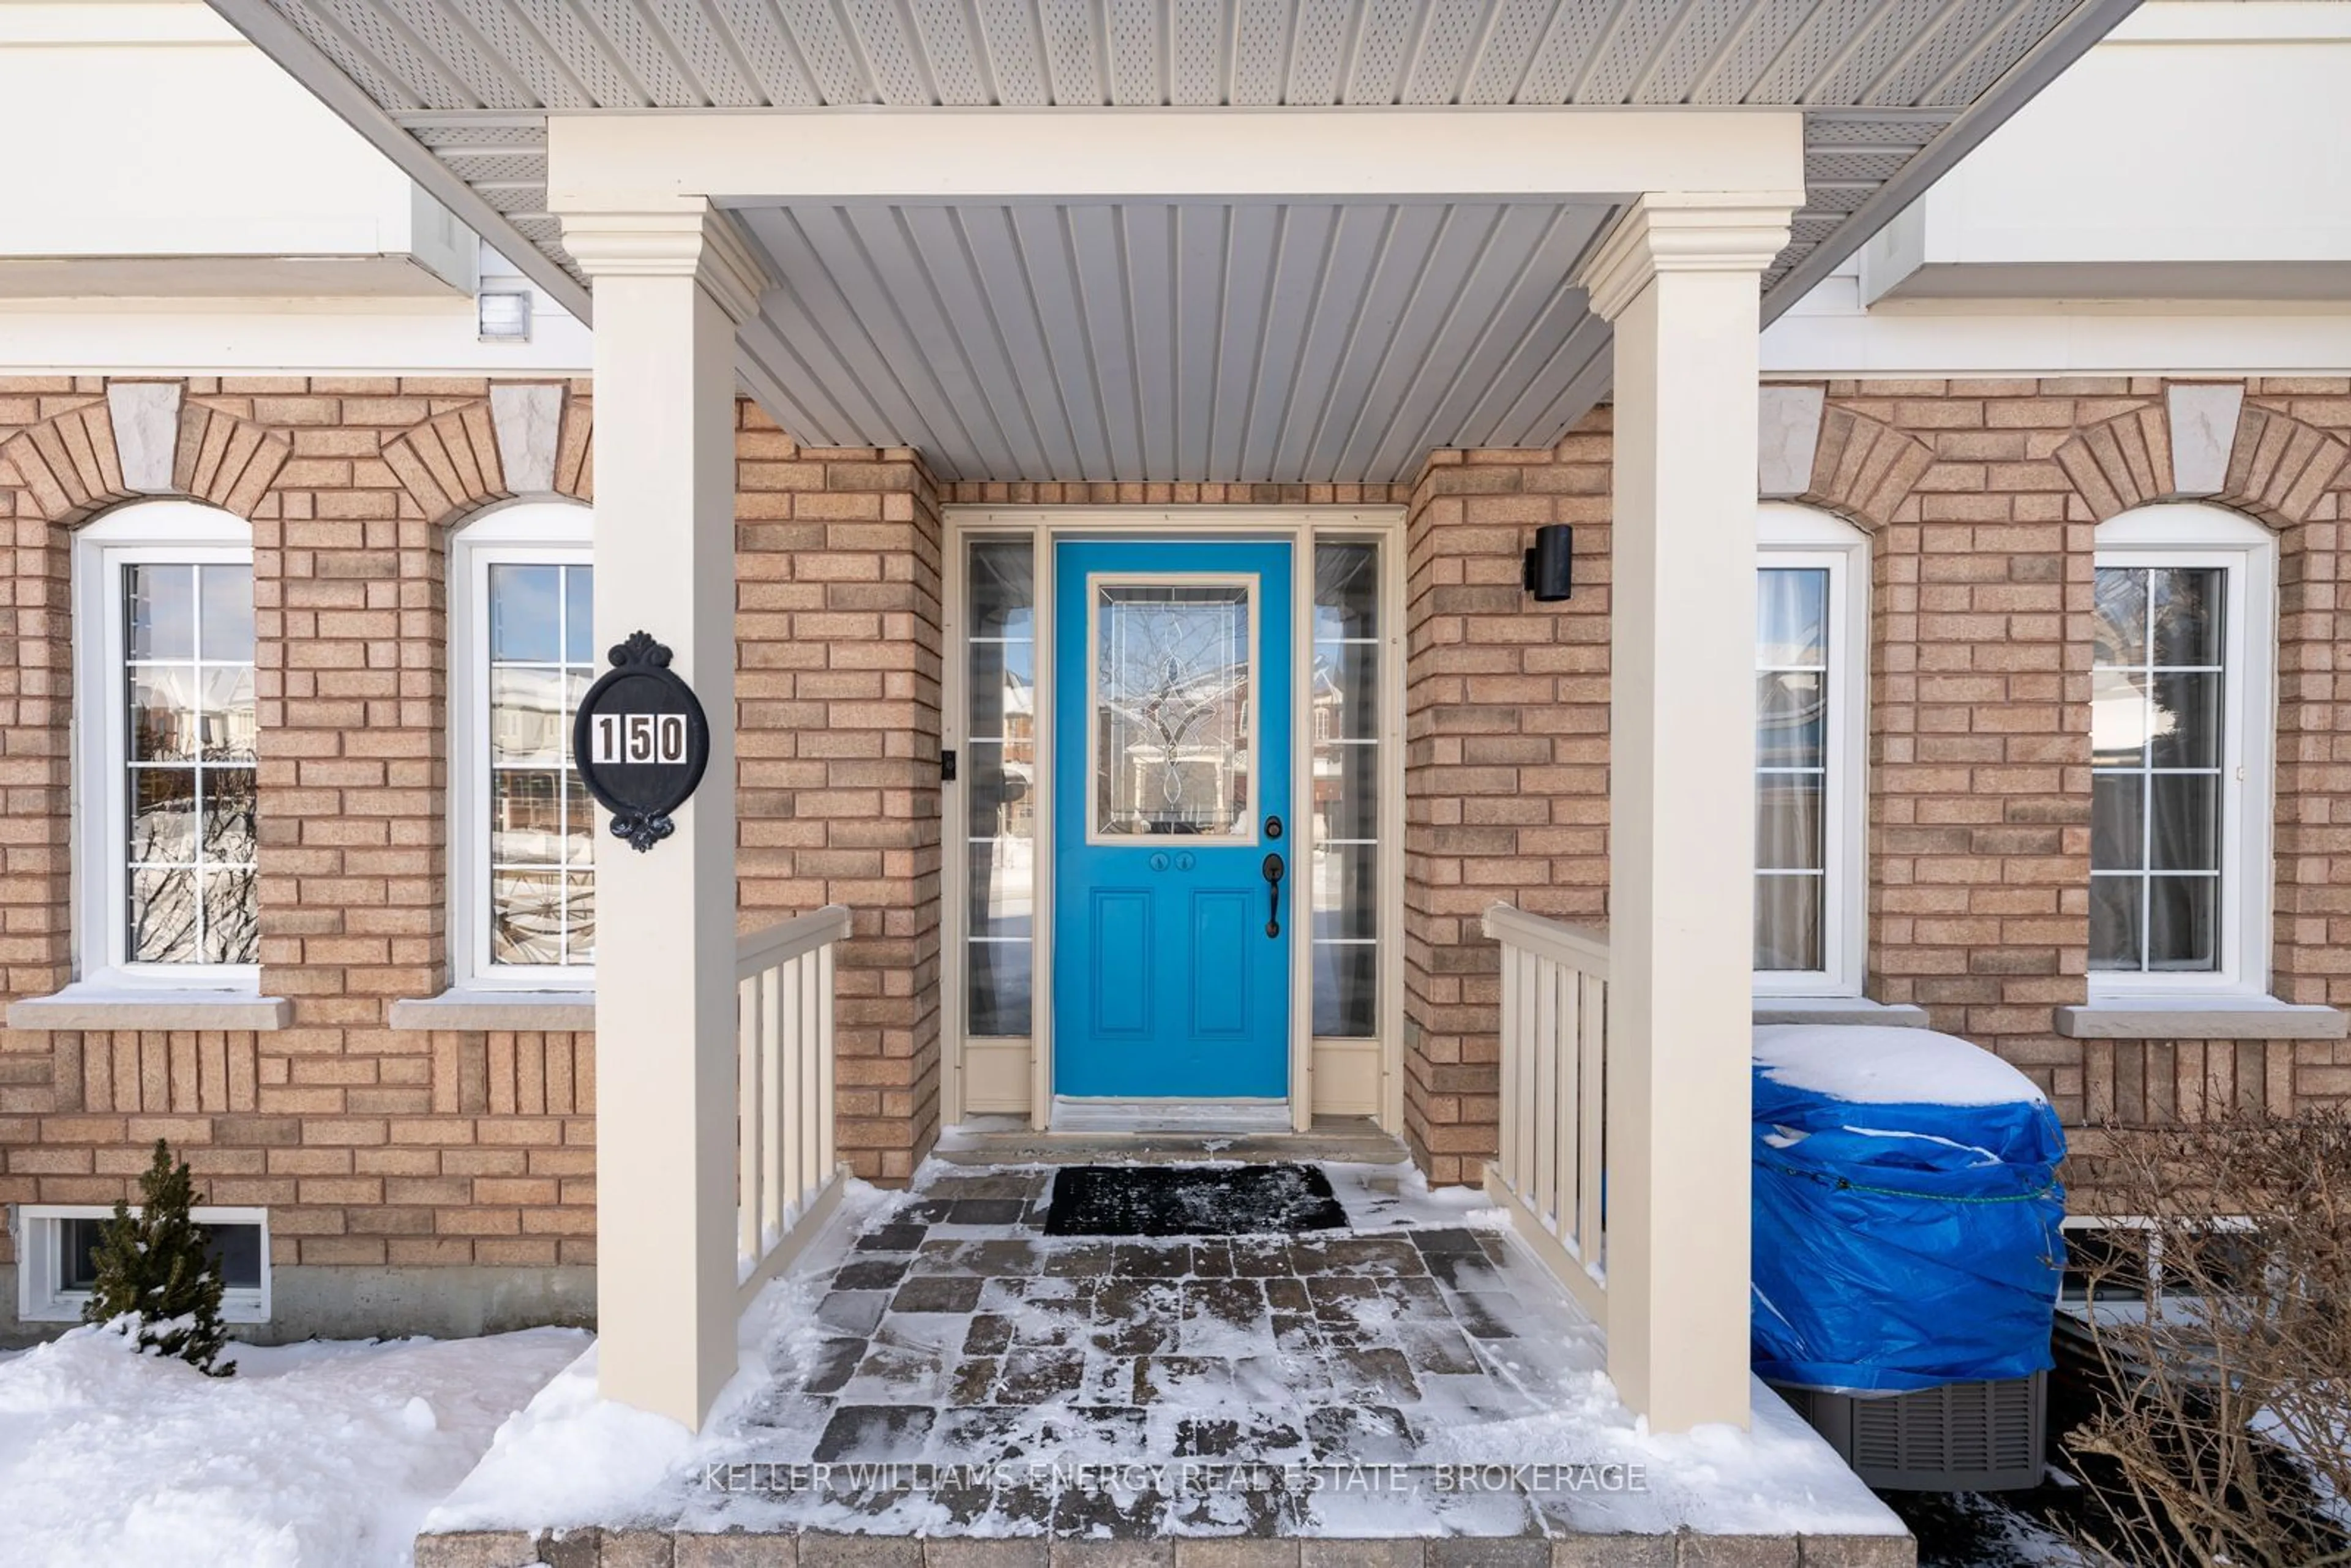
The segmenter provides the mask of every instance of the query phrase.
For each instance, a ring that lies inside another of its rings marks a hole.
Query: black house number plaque
[[[573,737],[574,764],[588,790],[612,814],[611,831],[642,853],[673,833],[672,813],[696,789],[708,760],[710,739],[705,715],[692,689],[670,666],[672,651],[640,630],[609,651],[611,667],[589,688],[577,710]]]

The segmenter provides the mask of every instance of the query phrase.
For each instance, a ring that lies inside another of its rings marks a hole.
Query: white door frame
[[[1049,1131],[1052,1104],[1053,727],[1048,721],[1054,704],[1053,545],[1065,538],[1215,538],[1243,535],[1290,542],[1293,549],[1292,797],[1288,815],[1296,834],[1311,831],[1312,789],[1311,669],[1316,538],[1375,539],[1381,547],[1380,805],[1378,1023],[1374,1040],[1316,1040],[1312,1035],[1311,920],[1293,920],[1290,1092],[1290,1125],[1305,1131],[1317,1109],[1318,1055],[1332,1084],[1325,1108],[1374,1115],[1383,1128],[1400,1134],[1402,1126],[1404,738],[1403,507],[948,507],[944,508],[942,747],[961,750],[967,705],[964,615],[967,547],[974,537],[1030,538],[1034,550],[1036,705],[1031,1008],[1026,1114],[1033,1130]],[[969,883],[961,796],[951,785],[943,795],[941,1000],[942,1119],[953,1125],[969,1115],[963,1019]],[[998,1097],[980,1111],[1008,1111],[1013,1103]]]

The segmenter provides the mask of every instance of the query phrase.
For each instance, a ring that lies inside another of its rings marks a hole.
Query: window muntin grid
[[[586,564],[495,559],[486,566],[486,712],[488,960],[495,967],[580,967],[592,964],[594,949],[593,815],[588,794],[572,764],[570,731],[578,703],[595,675],[591,611],[592,569]]]
[[[1834,613],[1831,574],[1826,567],[1760,567],[1757,590],[1755,934],[1753,964],[1756,971],[1822,971],[1827,967],[1829,848],[1827,828],[1831,779],[1833,724],[1831,668]]]

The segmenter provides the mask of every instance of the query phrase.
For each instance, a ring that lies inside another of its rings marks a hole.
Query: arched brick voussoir
[[[554,494],[592,503],[592,402],[567,391],[562,392],[550,450],[541,447],[534,463],[529,438],[499,423],[503,416],[489,403],[475,402],[447,411],[386,441],[381,455],[424,517],[443,524],[455,524],[488,505],[532,495]],[[517,439],[520,449],[509,454],[501,438]]]
[[[384,460],[428,519],[450,521],[494,502],[513,498],[503,472],[488,404],[472,403],[440,414],[388,440],[381,450]]]
[[[0,448],[21,486],[47,522],[77,526],[107,508],[133,500],[181,497],[211,505],[250,519],[290,456],[293,446],[288,436],[244,419],[192,402],[181,406],[170,488],[133,488],[125,477],[109,403],[98,399],[9,436]]]
[[[2277,411],[2246,404],[2239,414],[2228,455],[2225,477],[2217,490],[2182,488],[2175,473],[2173,441],[2167,404],[2155,402],[2086,428],[2056,450],[2055,459],[2097,521],[2151,503],[2178,500],[2210,501],[2241,510],[2276,528],[2309,521],[2317,505],[2351,457],[2351,449],[2334,435]]]
[[[1874,532],[1893,521],[1897,508],[1935,464],[1933,450],[1916,437],[1866,415],[1832,403],[1823,410],[1809,487],[1793,498],[1836,513]]]

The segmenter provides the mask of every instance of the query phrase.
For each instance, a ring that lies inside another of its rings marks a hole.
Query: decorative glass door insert
[[[1092,772],[1094,798],[1089,835],[1095,842],[1140,835],[1224,840],[1252,836],[1254,749],[1251,706],[1256,619],[1251,581],[1123,582],[1094,580],[1092,608]]]

